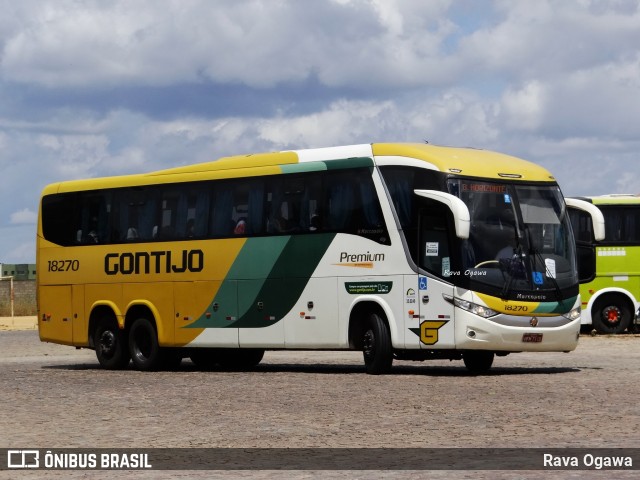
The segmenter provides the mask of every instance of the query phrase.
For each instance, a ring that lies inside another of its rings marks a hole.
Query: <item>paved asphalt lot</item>
[[[461,361],[395,362],[393,372],[383,376],[366,376],[359,352],[267,352],[261,366],[249,372],[199,371],[186,358],[178,371],[147,373],[129,370],[115,372],[101,369],[92,351],[39,342],[36,331],[0,331],[0,387],[3,409],[0,419],[1,448],[147,448],[166,447],[199,448],[227,447],[244,448],[355,448],[359,447],[430,448],[488,447],[505,448],[611,448],[640,446],[640,335],[582,337],[578,349],[570,353],[522,353],[496,359],[489,376],[469,376]],[[0,472],[0,478],[105,478],[162,478],[524,478],[639,478],[638,465],[633,472],[579,471],[406,471],[382,472],[366,470],[336,471],[139,471],[117,472],[65,471]]]

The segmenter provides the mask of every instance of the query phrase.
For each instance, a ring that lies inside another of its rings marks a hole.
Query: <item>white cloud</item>
[[[547,99],[546,98],[545,86],[540,81],[532,81],[518,89],[508,89],[503,96],[502,102],[505,118],[505,126],[512,130],[536,131],[541,126],[546,108]]]
[[[296,146],[307,148],[356,143],[378,132],[384,124],[385,116],[389,115],[396,116],[393,107],[390,103],[354,102],[339,101],[323,111],[295,118],[279,118],[266,120],[257,125],[261,138],[282,148]]]
[[[462,41],[462,57],[485,71],[498,73],[521,80],[529,78],[550,78],[561,82],[560,76],[566,73],[590,68],[603,62],[615,61],[635,52],[640,41],[640,10],[636,1],[609,2],[594,1],[570,2],[559,0],[543,0],[532,2],[503,0],[494,2],[503,18],[493,26],[472,33]]]
[[[42,4],[26,0],[22,6],[14,8],[27,28],[7,30],[1,66],[8,80],[57,87],[62,86],[165,85],[203,81],[234,82],[261,88],[270,87],[283,82],[296,82],[315,76],[329,86],[343,86],[358,82],[370,85],[418,85],[431,78],[441,81],[448,60],[440,55],[441,45],[455,27],[444,16],[451,1],[357,2],[300,2],[218,1],[214,6],[206,0],[135,2],[115,1],[108,4],[80,3],[67,0]]]
[[[37,220],[37,213],[27,208],[22,209],[22,210],[12,213],[10,217],[10,223],[13,225],[25,225],[36,224]]]

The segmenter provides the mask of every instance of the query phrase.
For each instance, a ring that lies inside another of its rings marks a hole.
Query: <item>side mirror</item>
[[[453,215],[456,236],[461,239],[469,239],[470,223],[470,213],[465,203],[456,196],[443,192],[432,190],[414,190],[414,193],[419,196],[433,200],[446,205]]]
[[[591,203],[586,201],[573,198],[566,198],[565,202],[569,207],[578,209],[587,212],[590,216],[592,220],[594,239],[597,241],[602,241],[605,237],[605,222],[604,217],[600,209]]]

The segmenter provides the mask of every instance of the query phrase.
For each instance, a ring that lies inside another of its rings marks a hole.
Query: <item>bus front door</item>
[[[446,349],[455,347],[454,324],[454,306],[448,299],[453,298],[454,286],[448,280],[460,272],[453,271],[452,265],[458,264],[452,258],[454,239],[454,233],[450,211],[438,203],[424,202],[430,206],[421,210],[419,225],[419,232],[416,256],[419,264],[418,287],[418,300],[420,316],[420,328],[419,333],[420,347],[424,349]]]
[[[419,333],[420,349],[446,349],[455,348],[454,323],[454,306],[445,298],[451,298],[453,294],[453,286],[437,278],[419,274],[418,282],[419,326]]]

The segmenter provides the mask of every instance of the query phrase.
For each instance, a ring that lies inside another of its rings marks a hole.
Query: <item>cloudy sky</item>
[[[0,173],[0,263],[35,262],[35,225],[40,191],[46,184],[61,180],[149,171],[243,153],[385,141],[417,141],[492,149],[529,159],[552,170],[566,195],[640,192],[640,0],[182,0],[0,0]]]

